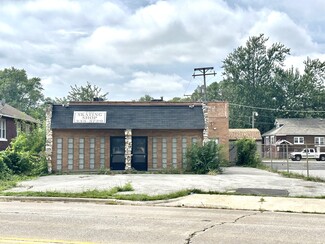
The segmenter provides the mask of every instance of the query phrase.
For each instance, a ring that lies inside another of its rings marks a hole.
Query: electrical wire
[[[229,103],[230,106],[234,106],[250,108],[254,109],[271,111],[282,112],[290,112],[307,113],[325,113],[325,111],[319,111],[297,110],[278,109],[269,108],[261,107],[257,107],[245,105],[232,103]]]

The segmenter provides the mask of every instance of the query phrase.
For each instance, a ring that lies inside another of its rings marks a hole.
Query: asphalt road
[[[0,202],[0,243],[114,243],[251,243],[324,243],[325,237],[325,220],[324,215],[310,214],[277,213],[271,212],[222,210],[163,207],[135,206],[69,203],[56,202],[46,203],[22,202]]]

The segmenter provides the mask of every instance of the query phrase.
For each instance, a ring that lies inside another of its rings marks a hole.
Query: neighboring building
[[[261,153],[262,143],[262,138],[261,134],[259,130],[255,128],[251,128],[253,129],[229,129],[229,160],[231,163],[235,163],[237,159],[237,151],[235,143],[239,140],[244,138],[251,139],[255,140],[255,141],[257,145],[257,149],[258,153]]]
[[[325,119],[315,118],[290,118],[286,119],[276,119],[275,124],[275,128],[267,132],[262,135],[263,139],[263,143],[266,148],[265,152],[273,152],[274,158],[283,158],[287,157],[288,152],[293,151],[300,151],[301,149],[306,147],[325,146]],[[276,146],[272,147],[269,146]]]
[[[228,151],[228,104],[224,102],[210,102],[206,104],[196,103],[172,103],[160,101],[152,102],[107,102],[96,101],[92,102],[75,102],[68,105],[50,105],[47,111],[47,152],[50,172],[70,172],[97,171],[101,169],[120,170],[127,170],[133,168],[137,170],[159,170],[169,168],[181,169],[186,167],[185,152],[192,144],[213,139],[226,146]]]
[[[12,139],[16,137],[19,131],[26,131],[28,132],[31,128],[31,127],[40,122],[28,115],[16,109],[9,105],[2,102],[0,105],[0,151],[6,149],[9,145]]]

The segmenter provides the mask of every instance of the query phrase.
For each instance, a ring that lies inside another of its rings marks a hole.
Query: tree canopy
[[[67,97],[60,98],[56,98],[56,102],[60,103],[64,103],[68,101],[92,101],[96,98],[99,100],[103,100],[103,101],[107,100],[107,98],[108,92],[103,94],[102,95],[102,90],[100,87],[90,84],[87,80],[87,84],[85,86],[81,86],[73,85],[75,86],[70,86],[71,89],[68,94]]]
[[[44,101],[43,88],[41,83],[41,79],[37,77],[28,78],[25,70],[13,68],[7,68],[3,70],[0,70],[0,99],[4,99],[7,103],[16,108],[36,118],[42,117],[43,111],[39,108]]]
[[[325,76],[325,63],[317,59],[313,60],[308,58],[304,63],[305,67],[304,72],[299,72],[299,70],[293,67],[285,69],[284,64],[285,59],[290,53],[290,49],[279,43],[268,44],[268,39],[262,34],[258,36],[250,37],[244,46],[240,46],[227,56],[223,63],[223,81],[212,83],[207,89],[208,100],[227,100],[230,104],[230,128],[246,128],[252,126],[252,122],[253,112],[259,112],[256,118],[255,125],[263,132],[273,128],[275,117],[325,117],[324,113],[316,113],[325,110],[325,90],[324,86]]]

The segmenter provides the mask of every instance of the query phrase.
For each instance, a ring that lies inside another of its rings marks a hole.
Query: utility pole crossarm
[[[207,100],[207,93],[206,80],[206,76],[210,75],[214,75],[215,77],[216,73],[214,70],[213,73],[206,73],[213,70],[215,68],[213,67],[204,67],[202,68],[194,68],[194,72],[193,77],[194,78],[197,76],[203,76],[204,80],[204,98],[206,102]],[[201,75],[200,73],[198,74],[195,73],[197,71],[201,72]]]

